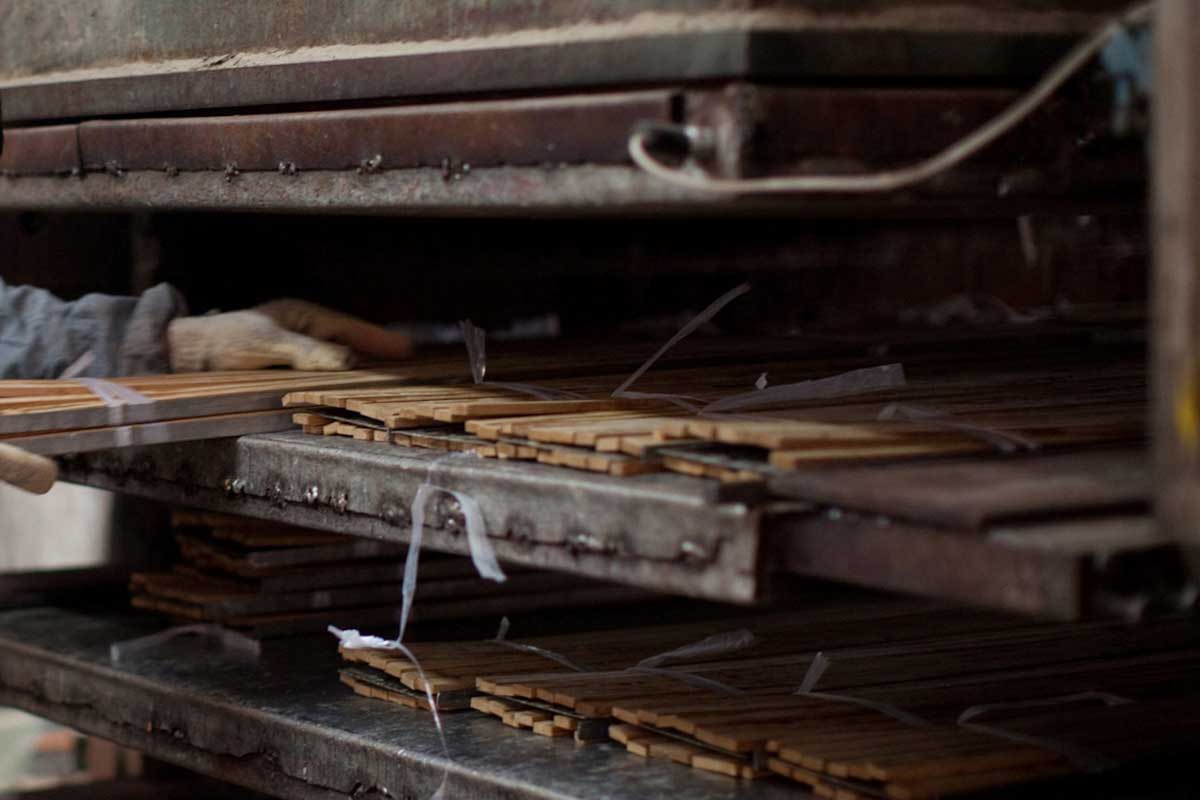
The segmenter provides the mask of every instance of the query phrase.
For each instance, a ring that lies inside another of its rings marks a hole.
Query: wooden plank
[[[114,380],[144,394],[155,402],[144,404],[130,404],[122,407],[123,420],[130,424],[215,415],[278,409],[285,393],[307,385],[365,385],[399,380],[405,373],[397,371],[310,372],[267,370],[242,373],[197,373]],[[0,434],[20,434],[102,427],[111,425],[111,410],[100,399],[80,385],[69,381],[46,381],[54,388],[69,384],[71,397],[79,399],[57,411],[53,407],[30,413],[18,403],[15,407],[0,409]],[[7,382],[0,382],[0,397],[8,392]]]

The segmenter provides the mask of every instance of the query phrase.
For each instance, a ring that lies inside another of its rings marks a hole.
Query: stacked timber
[[[743,779],[784,779],[807,785],[821,797],[914,799],[950,796],[1081,773],[1193,748],[1200,739],[1200,703],[1189,683],[1200,667],[1200,629],[1191,617],[1165,618],[1143,626],[1038,624],[1019,618],[912,601],[873,599],[771,613],[759,612],[719,622],[629,628],[523,640],[421,643],[410,646],[418,664],[395,651],[342,650],[351,667],[368,666],[374,674],[418,698],[428,689],[442,711],[470,708],[545,737],[571,737],[580,742],[615,741],[632,753]]]
[[[963,364],[960,343],[952,340],[939,349],[924,343],[899,364],[818,348],[782,359],[776,352],[749,358],[754,349],[711,356],[704,366],[659,367],[639,379],[636,395],[611,393],[623,376],[594,370],[589,363],[578,364],[573,377],[526,378],[523,384],[425,385],[412,384],[294,392],[284,404],[300,407],[293,420],[309,433],[543,463],[622,476],[666,469],[729,481],[761,480],[775,472],[834,465],[891,463],[934,458],[967,457],[987,460],[1019,452],[1142,443],[1145,433],[1145,374],[1141,356],[1014,345],[1011,352],[982,352]],[[563,354],[546,349],[546,375],[561,374]],[[771,375],[772,385],[755,391],[755,376]]]
[[[218,623],[262,637],[321,632],[329,624],[393,630],[401,600],[406,546],[358,538],[229,515],[179,510],[172,518],[181,559],[169,571],[136,573],[130,578],[133,606],[166,614],[178,621]],[[510,566],[506,582],[497,583],[480,579],[470,559],[429,554],[422,559],[413,622],[429,622],[532,612],[542,609],[644,601],[649,593],[577,577]]]
[[[0,440],[38,454],[55,455],[133,445],[186,441],[284,430],[290,427],[290,414],[279,408],[281,398],[287,393],[315,386],[368,386],[395,381],[410,374],[430,374],[429,368],[406,370],[383,369],[333,373],[274,370],[231,372],[185,373],[104,380],[0,380]]]

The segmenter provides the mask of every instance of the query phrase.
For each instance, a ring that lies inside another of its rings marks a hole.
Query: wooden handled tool
[[[28,452],[12,445],[0,444],[0,482],[4,482],[36,494],[46,494],[56,481],[58,476],[57,462],[49,458]]]

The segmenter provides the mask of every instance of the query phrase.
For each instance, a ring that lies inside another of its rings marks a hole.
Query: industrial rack
[[[214,23],[201,5],[168,16],[148,2],[94,4],[93,31],[62,63],[44,63],[60,20],[78,9],[57,0],[0,32],[0,106],[6,130],[0,165],[0,208],[16,211],[236,211],[492,217],[786,218],[927,221],[954,217],[979,227],[1033,213],[1105,217],[1137,239],[1147,179],[1139,145],[1061,148],[1064,122],[1107,114],[1108,96],[1072,92],[984,158],[897,197],[804,199],[715,195],[671,187],[628,164],[626,139],[639,122],[705,127],[715,136],[706,168],[728,178],[793,169],[802,149],[894,161],[953,140],[1009,102],[1082,34],[1125,8],[1125,2],[1004,3],[986,13],[929,2],[873,2],[849,12],[820,3],[770,4],[737,1],[519,4],[477,15],[466,2],[445,17],[415,3],[348,15],[336,40],[327,38],[314,2],[259,19],[249,2]],[[616,479],[528,464],[441,460],[426,451],[283,433],[81,455],[63,461],[69,480],[153,499],[388,540],[407,541],[412,497],[433,468],[442,485],[467,491],[482,505],[502,559],[706,599],[748,604],[769,595],[773,579],[789,573],[853,581],[1069,620],[1096,614],[1133,614],[1117,592],[1134,575],[1174,570],[1200,516],[1196,448],[1179,429],[1180,404],[1194,403],[1197,337],[1195,147],[1200,141],[1200,14],[1185,0],[1162,0],[1157,45],[1161,62],[1155,146],[1154,468],[1138,463],[1118,479],[1136,490],[1113,501],[1127,507],[1121,547],[1045,546],[1046,522],[1004,519],[979,536],[767,496],[763,492],[669,474]],[[431,724],[399,727],[387,710],[348,695],[327,679],[333,657],[301,667],[282,650],[259,669],[158,657],[132,665],[109,663],[107,644],[145,631],[143,623],[118,616],[104,622],[63,610],[22,609],[0,616],[0,700],[205,773],[285,797],[427,796],[448,768],[457,789],[477,797],[682,796],[712,798],[795,796],[773,786],[744,786],[594,748],[573,752],[470,718],[446,725],[455,761],[446,764]],[[425,547],[467,553],[460,509],[446,503],[428,518]],[[1013,172],[1012,158],[1034,167]]]

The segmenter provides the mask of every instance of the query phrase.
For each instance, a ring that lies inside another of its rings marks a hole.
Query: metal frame
[[[1154,150],[1155,163],[1154,220],[1156,246],[1154,275],[1153,386],[1153,423],[1158,517],[1163,531],[1188,547],[1194,574],[1200,575],[1200,154],[1200,7],[1189,0],[1161,0],[1156,35],[1157,47]]]
[[[411,531],[410,507],[421,483],[467,492],[479,505],[499,557],[516,563],[570,572],[685,595],[735,602],[751,602],[761,593],[757,574],[760,512],[711,483],[669,474],[617,478],[528,463],[496,461],[469,456],[291,432],[185,444],[132,448],[77,456],[64,462],[65,479],[187,506],[204,507],[385,540],[408,542]],[[462,510],[451,496],[443,494],[427,508],[425,545],[446,552],[468,554]]]
[[[743,79],[867,80],[904,73],[916,79],[945,78],[1021,81],[1041,72],[1077,37],[1124,3],[1118,0],[995,3],[988,13],[946,13],[941,4],[907,0],[877,0],[870,14],[845,11],[822,1],[778,5],[745,0],[627,0],[599,5],[580,1],[548,4],[518,0],[489,5],[485,14],[470,2],[447,2],[436,12],[413,2],[369,3],[341,12],[332,26],[325,6],[307,0],[264,14],[257,4],[228,0],[216,21],[209,12],[179,10],[137,0],[119,4],[40,0],[24,8],[15,3],[0,42],[0,86],[9,122],[321,103],[341,103],[419,97]],[[64,49],[63,23],[84,16],[95,35],[72,37]],[[287,52],[264,50],[264,41]]]
[[[450,758],[446,758],[429,714],[359,697],[338,682],[336,648],[312,649],[311,642],[267,643],[260,661],[249,663],[214,650],[211,643],[185,636],[117,664],[109,660],[109,644],[153,632],[142,620],[47,608],[0,611],[0,704],[21,709],[185,767],[279,797],[312,800],[431,797],[446,775],[446,796],[495,799],[582,800],[675,796],[698,800],[795,800],[798,789],[775,783],[746,783],[677,765],[655,762],[649,765],[608,742],[578,747],[572,741],[547,738],[505,727],[491,718],[471,712],[442,715]]]

